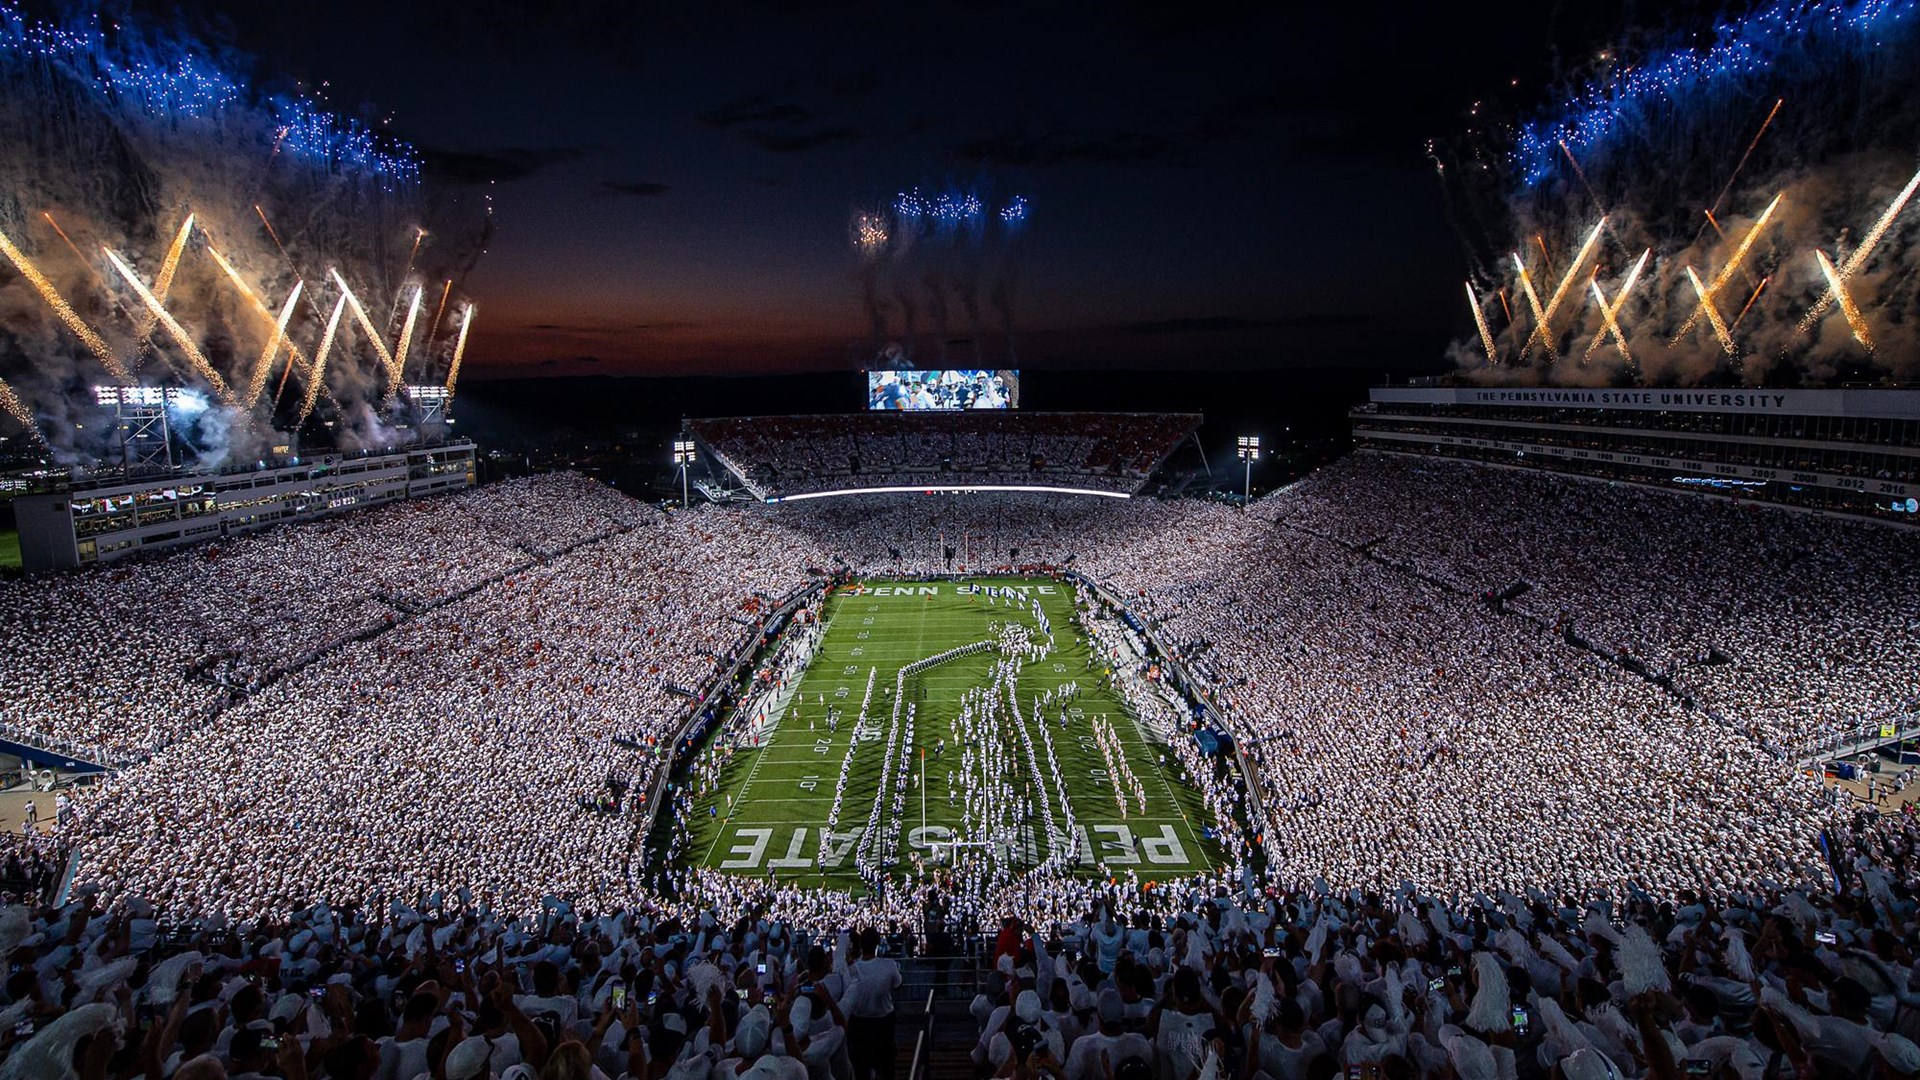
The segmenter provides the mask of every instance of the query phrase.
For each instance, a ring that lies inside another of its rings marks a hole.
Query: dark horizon
[[[917,363],[1035,368],[1441,366],[1447,342],[1467,329],[1455,295],[1464,266],[1423,141],[1452,133],[1479,96],[1540,90],[1560,51],[1619,30],[1616,10],[1570,16],[1529,4],[1466,22],[1440,10],[1398,14],[1384,27],[1378,12],[1354,8],[1258,13],[1239,8],[1134,14],[978,5],[949,13],[873,8],[852,12],[801,5],[739,5],[716,11],[633,11],[622,6],[429,3],[274,7],[206,14],[217,32],[346,111],[361,111],[420,149],[428,189],[487,193],[497,213],[488,252],[461,287],[479,306],[465,378],[598,372],[652,375],[857,370],[887,341],[906,341]],[[1016,241],[903,256],[874,290],[848,240],[850,214],[908,191],[954,189],[1000,205],[1017,194],[1031,202],[1031,220]]]

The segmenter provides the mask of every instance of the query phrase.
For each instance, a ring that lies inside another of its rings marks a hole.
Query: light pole
[[[1245,475],[1243,494],[1243,510],[1250,501],[1250,483],[1251,465],[1260,457],[1260,437],[1256,435],[1239,437],[1237,441],[1237,457],[1244,463]]]
[[[675,439],[673,443],[673,462],[679,469],[682,475],[683,499],[683,509],[689,508],[690,503],[688,488],[688,470],[695,460],[696,456],[695,444],[693,440],[684,437]]]

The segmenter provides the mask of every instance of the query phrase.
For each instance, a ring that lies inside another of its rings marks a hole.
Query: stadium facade
[[[1444,456],[1745,498],[1920,525],[1920,389],[1621,389],[1413,386],[1376,388],[1351,414],[1355,445],[1388,452]]]
[[[356,454],[329,453],[260,468],[103,480],[50,493],[20,496],[14,500],[24,570],[30,574],[118,560],[143,552],[214,540],[287,522],[305,521],[389,502],[464,489],[475,484],[475,445],[467,440],[432,446]]]

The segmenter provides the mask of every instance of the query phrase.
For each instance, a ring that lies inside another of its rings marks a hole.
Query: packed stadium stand
[[[1912,722],[1920,628],[1901,598],[1920,595],[1920,564],[1904,531],[1556,475],[1363,451],[1251,506],[1011,492],[984,498],[881,496],[661,512],[577,475],[540,476],[0,588],[6,720],[110,757],[115,774],[73,794],[56,827],[6,841],[5,881],[33,903],[0,912],[0,949],[10,960],[0,1077],[176,1075],[535,1077],[809,1076],[937,1045],[995,1076],[1054,1062],[1064,1077],[1324,1076],[1377,1065],[1381,1077],[1769,1075],[1914,1076],[1915,832],[1909,817],[1863,813],[1800,767],[1807,755],[1862,726]],[[940,573],[941,536],[981,536],[978,558],[1094,586],[1123,605],[1153,657],[1120,674],[1129,692],[1180,679],[1244,752],[1244,767],[1193,755],[1178,770],[1218,808],[1228,867],[1177,881],[1148,881],[1130,866],[1096,877],[909,874],[884,893],[856,895],[651,861],[639,837],[683,800],[653,798],[684,733],[792,603],[811,604],[830,572]]]
[[[1197,430],[1201,417],[1188,414],[978,412],[907,414],[881,412],[845,415],[724,418],[691,421],[689,430],[722,465],[763,498],[778,499],[878,486],[1058,486],[1121,494],[1138,492],[1160,464]]]
[[[1351,414],[1355,444],[1389,451],[1466,458],[1514,467],[1570,473],[1871,517],[1907,525],[1920,525],[1920,389],[1714,389],[1501,387],[1424,385],[1375,388]]]

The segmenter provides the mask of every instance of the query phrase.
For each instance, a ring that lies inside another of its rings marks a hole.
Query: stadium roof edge
[[[768,497],[765,501],[770,504],[869,494],[917,493],[941,494],[992,492],[1023,492],[1080,495],[1127,499],[1133,496],[1129,493],[1086,488],[1044,485],[891,485],[850,488]]]
[[[1041,411],[1022,409],[1000,410],[859,410],[841,413],[777,414],[742,416],[688,417],[686,423],[706,423],[726,421],[800,420],[833,419],[861,416],[893,415],[898,416],[974,416],[1021,417],[1062,416],[1085,417],[1109,416],[1128,417],[1171,416],[1193,419],[1196,423],[1205,421],[1202,412],[1090,410],[1074,411]]]

